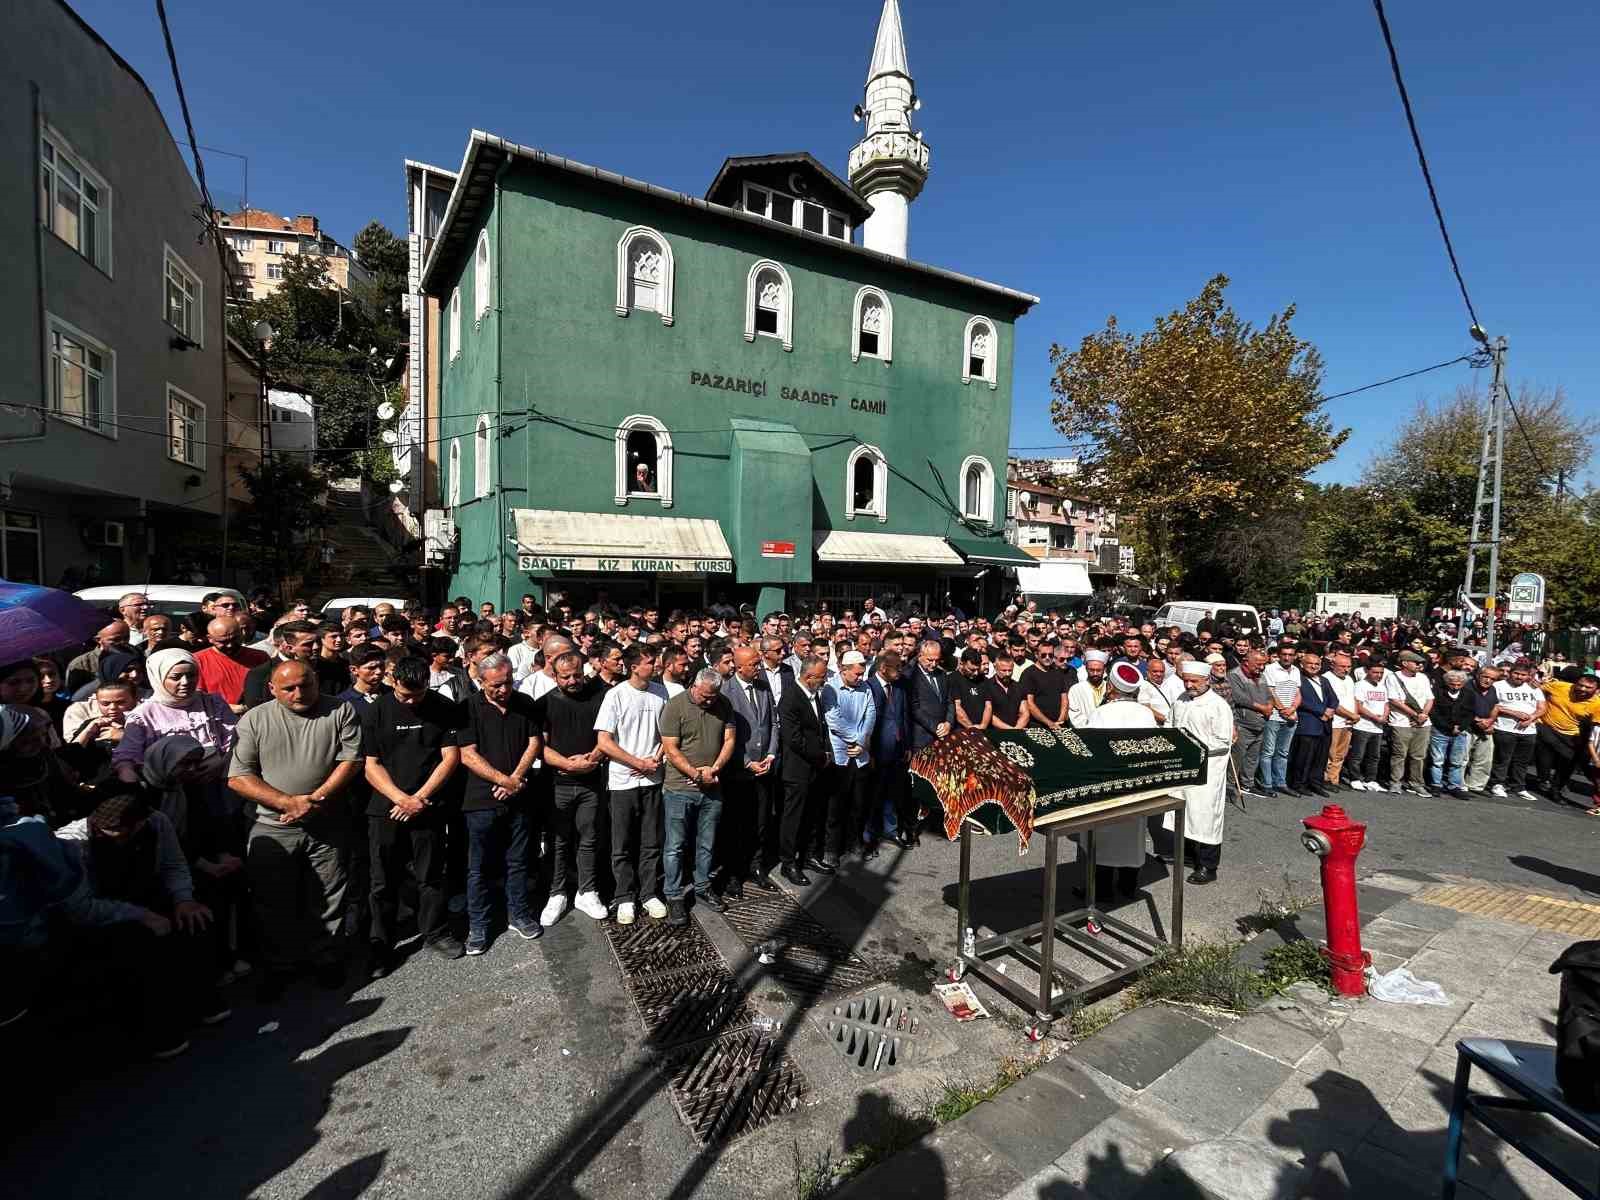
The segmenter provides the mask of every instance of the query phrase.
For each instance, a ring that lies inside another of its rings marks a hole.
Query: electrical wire
[[[214,239],[218,237],[214,219],[215,208],[208,189],[203,160],[201,156],[179,67],[163,0],[155,0],[156,10],[163,35],[164,43],[191,151],[197,182],[204,205],[204,221],[208,231]]]
[[[1501,387],[1505,395],[1506,402],[1515,420],[1517,427],[1542,478],[1558,478],[1546,467],[1524,425],[1521,417],[1513,401],[1509,387],[1502,381]]]
[[[1481,327],[1459,265],[1428,164],[1410,100],[1402,75],[1401,69],[1392,35],[1381,0],[1373,0],[1384,40],[1386,44],[1394,77],[1417,156],[1448,257],[1466,307],[1474,327]]]
[[[1360,387],[1322,397],[1323,402],[1331,401],[1371,390],[1448,367],[1463,362],[1471,362],[1474,356],[1468,353],[1450,360],[1412,371]]]

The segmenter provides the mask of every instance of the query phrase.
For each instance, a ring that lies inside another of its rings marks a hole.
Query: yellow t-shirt
[[[1542,688],[1548,699],[1547,710],[1541,722],[1562,735],[1576,735],[1580,729],[1580,722],[1586,718],[1600,723],[1600,692],[1585,701],[1576,702],[1571,699],[1572,684],[1558,679],[1544,682]]]

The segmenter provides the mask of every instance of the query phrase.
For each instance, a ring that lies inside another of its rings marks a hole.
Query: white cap
[[[866,661],[865,656],[858,651],[852,650],[842,655],[839,660],[841,666],[856,665],[864,665]]]
[[[1109,674],[1111,682],[1116,690],[1123,693],[1136,693],[1144,680],[1137,669],[1129,662],[1119,662],[1111,667]]]
[[[1104,651],[1096,649],[1092,649],[1085,652],[1084,659],[1086,663],[1105,663],[1109,661],[1109,654]]]
[[[1179,669],[1181,674],[1187,678],[1204,678],[1210,676],[1210,668],[1208,664],[1202,661],[1190,660],[1182,663]]]

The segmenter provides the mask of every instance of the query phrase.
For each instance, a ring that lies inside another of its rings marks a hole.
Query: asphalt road
[[[927,836],[919,848],[855,867],[803,897],[817,917],[884,968],[885,990],[917,1002],[926,1019],[918,1062],[891,1075],[865,1076],[833,1054],[823,1029],[832,1002],[799,1012],[769,983],[755,982],[752,1002],[785,1022],[784,1043],[812,1085],[805,1107],[728,1146],[704,1151],[690,1138],[644,1048],[644,1037],[603,934],[587,918],[570,916],[538,943],[501,939],[484,958],[447,963],[422,954],[382,983],[334,994],[298,984],[284,1004],[264,1010],[242,985],[230,1023],[198,1034],[190,1054],[167,1064],[125,1063],[103,1036],[33,1044],[26,1075],[12,1062],[7,1086],[16,1109],[0,1147],[0,1172],[9,1194],[90,1198],[255,1197],[296,1200],[354,1197],[728,1197],[792,1195],[793,1155],[857,1142],[891,1095],[913,1099],[945,1077],[992,1075],[1002,1055],[1026,1053],[1023,1014],[979,984],[995,1019],[956,1026],[926,995],[954,948],[956,848]],[[1600,821],[1544,802],[1430,799],[1345,792],[1338,798],[1370,831],[1358,873],[1486,880],[1591,900],[1600,895]],[[1318,864],[1298,845],[1299,819],[1317,806],[1284,798],[1230,811],[1220,880],[1186,892],[1188,937],[1231,937],[1239,919],[1288,888],[1315,895]],[[1042,852],[1018,858],[1015,836],[981,839],[974,847],[974,913],[980,928],[1005,929],[1037,919]],[[1123,905],[1118,914],[1145,926],[1169,904],[1168,870],[1152,859],[1143,876],[1147,900]],[[722,919],[707,913],[703,925],[734,970],[748,967],[748,955]],[[1080,868],[1068,864],[1061,881],[1070,887]]]

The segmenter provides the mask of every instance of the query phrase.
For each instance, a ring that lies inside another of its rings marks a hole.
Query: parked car
[[[142,593],[148,599],[148,612],[170,615],[188,614],[199,609],[205,596],[218,592],[227,592],[239,599],[242,609],[246,605],[245,597],[237,589],[215,586],[173,585],[128,583],[120,585],[97,586],[80,590],[74,593],[78,598],[98,607],[113,610],[122,596],[132,593]]]
[[[1254,607],[1238,603],[1198,600],[1188,600],[1165,603],[1156,613],[1154,623],[1159,629],[1177,625],[1184,633],[1195,634],[1200,621],[1208,616],[1219,625],[1226,623],[1245,634],[1259,634],[1263,632],[1263,625],[1258,612]]]
[[[335,620],[339,618],[343,609],[353,605],[360,605],[370,610],[379,603],[388,603],[394,606],[397,611],[403,609],[406,602],[403,598],[384,596],[348,596],[332,598],[323,605],[321,615],[323,620]]]

